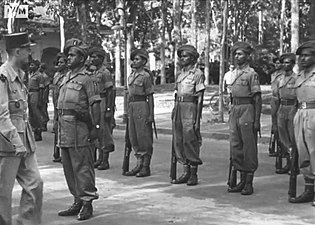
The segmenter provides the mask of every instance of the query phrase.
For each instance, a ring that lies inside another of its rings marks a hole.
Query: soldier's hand
[[[91,142],[97,139],[99,139],[100,135],[100,129],[95,127],[94,126],[90,132],[89,139],[87,140]]]
[[[260,137],[260,123],[259,122],[255,122],[254,125],[254,132],[255,134],[259,134]]]
[[[154,117],[150,115],[146,120],[146,124],[149,125],[153,123],[154,119]]]
[[[25,147],[23,145],[22,147],[16,148],[15,152],[15,156],[20,157],[25,157],[27,155],[27,151]]]

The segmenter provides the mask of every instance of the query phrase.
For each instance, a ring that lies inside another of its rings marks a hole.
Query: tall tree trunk
[[[205,81],[206,85],[209,85],[210,83],[210,61],[209,57],[210,51],[210,33],[211,17],[211,13],[212,11],[210,3],[211,0],[206,0],[206,40],[205,57],[205,67],[204,71],[205,77]]]
[[[196,0],[191,0],[191,44],[197,48],[197,28],[196,11],[197,11],[196,8]]]
[[[299,0],[291,0],[291,52],[295,52],[298,47],[299,43]]]
[[[315,39],[315,26],[314,28],[315,20],[315,1],[311,1],[311,6],[309,14],[310,18],[311,16],[310,22],[310,26],[311,24],[310,29],[311,27],[310,31],[311,39]]]
[[[221,49],[220,64],[220,68],[219,87],[219,116],[218,120],[221,122],[224,122],[223,109],[223,79],[225,71],[225,65],[226,49],[227,29],[228,9],[228,0],[222,0],[221,3],[223,7],[222,18],[223,21],[222,22],[223,26],[221,44]]]
[[[173,40],[175,44],[174,49],[174,62],[175,70],[174,72],[176,76],[176,74],[178,69],[177,66],[177,58],[178,58],[176,53],[178,48],[179,48],[181,41],[181,34],[180,36],[181,30],[181,23],[180,25],[181,17],[181,13],[180,0],[174,0],[173,3],[173,18],[174,26],[172,34],[173,32]],[[176,80],[176,77],[175,78]]]
[[[259,24],[258,25],[258,44],[260,44],[260,46],[263,42],[263,14],[262,3],[261,1],[257,4],[259,4],[258,17]]]
[[[116,86],[120,86],[122,85],[121,78],[122,71],[121,70],[121,32],[122,31],[118,30],[116,32],[115,30],[116,38],[115,55],[115,82]]]
[[[87,14],[86,7],[86,2],[84,1],[82,1],[78,7],[78,18],[81,28],[81,36],[83,41],[86,42],[87,40],[87,32],[86,27],[87,21],[87,17],[86,12]]]
[[[162,10],[161,8],[162,16],[162,24],[161,41],[161,50],[160,54],[161,62],[161,84],[165,84],[166,82],[165,62],[165,42],[166,22],[166,15],[167,11],[166,4],[166,0],[162,0]]]
[[[9,4],[11,8],[10,12],[9,12],[7,24],[8,33],[11,34],[9,33],[14,33],[15,31],[14,27],[15,21],[16,16],[20,5],[21,5],[21,0],[14,0],[13,2]]]
[[[280,43],[280,50],[279,52],[281,56],[283,54],[284,46],[284,29],[285,23],[284,25],[285,21],[285,8],[286,0],[281,0],[281,6],[280,23],[280,41],[279,39]]]

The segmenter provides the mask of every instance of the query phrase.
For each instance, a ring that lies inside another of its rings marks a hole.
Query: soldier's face
[[[18,48],[16,51],[17,57],[22,66],[25,66],[29,61],[29,57],[31,53],[31,48],[29,47],[25,47],[23,48]]]
[[[137,69],[145,66],[146,62],[146,60],[140,56],[138,55],[136,55],[133,60],[131,66],[132,68]]]
[[[315,56],[313,52],[310,48],[305,48],[307,49],[303,49],[301,52],[300,58],[300,62],[303,68],[308,68],[314,65],[315,63]]]
[[[184,51],[182,51],[180,57],[179,64],[182,66],[186,66],[190,65],[194,63],[194,59],[188,52]]]
[[[277,60],[274,65],[275,65],[275,69],[278,70],[280,70],[282,66],[281,62],[278,60]]]
[[[83,62],[84,64],[84,59],[83,57],[78,50],[74,48],[70,48],[69,52],[68,53],[67,59],[68,67],[71,69],[79,67]]]
[[[38,68],[34,63],[30,63],[29,68],[30,71],[33,72],[37,70]]]
[[[234,56],[235,61],[237,65],[241,65],[246,63],[248,61],[249,55],[240,49],[239,49],[235,51]]]
[[[92,64],[96,66],[98,66],[102,64],[104,59],[98,55],[94,53],[90,56]]]
[[[289,58],[285,58],[283,61],[283,68],[285,71],[289,71],[293,69],[294,65],[294,64]]]
[[[61,71],[65,69],[66,67],[66,63],[67,63],[65,58],[61,57],[60,57],[57,62],[57,65],[56,65],[58,69],[58,71]]]

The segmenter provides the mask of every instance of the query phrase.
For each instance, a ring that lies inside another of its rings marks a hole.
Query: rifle
[[[236,171],[232,164],[232,159],[230,158],[229,168],[229,172],[227,185],[231,188],[235,187],[237,182],[237,169]]]
[[[297,189],[297,175],[299,174],[298,161],[298,153],[296,147],[292,148],[291,146],[289,149],[290,153],[291,165],[290,176],[289,185],[289,189],[288,193],[290,198],[294,198],[296,197]]]
[[[174,183],[176,179],[177,167],[177,161],[175,152],[174,143],[174,138],[172,138],[172,144],[171,157],[171,161],[170,176],[171,183]]]
[[[271,131],[271,133],[269,143],[269,156],[274,156],[275,152],[275,148],[276,140],[275,135],[273,131]]]
[[[278,137],[276,138],[277,148],[277,152],[275,165],[276,171],[282,169],[282,158],[283,154],[282,152],[281,143]]]
[[[126,123],[125,138],[125,142],[124,155],[122,168],[123,172],[122,174],[124,175],[125,173],[129,171],[130,153],[131,155],[132,148],[129,136],[129,120],[127,116]]]

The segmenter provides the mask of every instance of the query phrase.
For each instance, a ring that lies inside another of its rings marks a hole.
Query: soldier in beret
[[[58,128],[58,118],[57,101],[58,101],[60,85],[68,71],[67,65],[67,61],[66,56],[62,53],[58,53],[57,56],[55,69],[56,67],[57,71],[54,75],[52,83],[52,89],[53,93],[52,93],[54,109],[54,113],[53,130],[55,135],[54,141],[54,145],[53,162],[61,162],[60,148],[57,146]]]
[[[59,124],[58,135],[58,145],[61,149],[61,155],[63,163],[64,174],[70,191],[74,198],[74,202],[69,208],[58,213],[59,216],[70,216],[77,215],[77,220],[85,220],[90,218],[93,213],[92,201],[98,198],[97,190],[95,186],[94,155],[94,150],[95,146],[93,140],[99,139],[100,127],[100,103],[101,99],[98,90],[98,85],[94,78],[85,69],[85,61],[88,56],[87,45],[78,39],[72,38],[66,42],[64,52],[67,56],[69,72],[67,73],[60,86],[60,89],[57,108],[59,113],[58,120]]]
[[[270,102],[271,110],[271,119],[272,125],[271,129],[276,139],[278,138],[278,134],[277,117],[277,113],[279,105],[277,91],[278,78],[282,75],[283,71],[282,70],[282,65],[280,61],[279,57],[278,57],[273,60],[273,61],[275,65],[275,70],[271,75],[271,83],[272,97]],[[278,156],[277,155],[275,148],[270,148],[269,156],[272,157]]]
[[[41,63],[37,60],[34,60],[30,62],[30,64],[29,68],[30,68],[28,88],[29,96],[28,102],[29,101],[30,118],[30,122],[32,127],[34,131],[35,141],[41,141],[42,139],[42,134],[41,136],[42,128],[42,120],[40,108],[41,108],[43,93],[44,87],[44,83],[43,78],[39,71],[38,71],[40,64]]]
[[[103,148],[99,149],[99,156],[98,160],[94,163],[94,167],[100,170],[105,170],[109,169],[109,153],[114,151],[114,142],[112,134],[112,122],[114,110],[114,89],[113,91],[114,83],[111,74],[104,64],[104,61],[106,53],[101,46],[91,48],[89,52],[91,63],[97,68],[93,75],[97,79],[101,100],[101,118],[100,125],[101,139],[100,141]]]
[[[257,146],[257,133],[260,132],[260,118],[262,102],[261,97],[261,92],[258,75],[249,65],[250,55],[253,50],[250,45],[244,42],[236,42],[232,48],[232,52],[237,66],[233,72],[231,89],[232,97],[232,108],[230,112],[230,145],[232,169],[240,172],[241,181],[235,186],[229,186],[228,192],[241,192],[242,195],[251,195],[253,192],[253,181],[254,173],[258,167]]]
[[[12,197],[12,192],[16,178],[22,189],[22,193],[17,224],[28,224],[37,225],[41,224],[43,193],[43,183],[38,168],[35,152],[36,147],[34,138],[27,114],[28,110],[27,89],[23,83],[24,73],[22,69],[28,62],[31,51],[31,44],[27,33],[16,33],[3,36],[6,43],[6,50],[8,54],[8,59],[0,68],[0,157],[0,225],[12,225],[12,213],[11,209]]]
[[[315,134],[315,62],[315,40],[314,40],[303,43],[297,50],[296,55],[299,55],[301,64],[303,68],[301,72],[297,76],[295,83],[296,92],[298,103],[298,109],[294,119],[294,133],[298,151],[300,172],[303,174],[305,182],[305,191],[299,196],[294,198],[290,198],[288,202],[295,203],[300,203],[313,201],[312,205],[315,206],[314,191],[315,167],[315,144],[314,140]]]
[[[154,107],[153,90],[152,81],[148,72],[146,72],[144,68],[149,58],[147,51],[143,49],[136,49],[131,54],[132,66],[132,74],[128,77],[129,101],[128,107],[129,127],[129,136],[132,148],[135,152],[135,156],[137,159],[137,166],[123,175],[128,176],[146,177],[151,175],[150,166],[151,159],[153,152],[153,135],[152,124],[154,121]]]
[[[280,56],[280,61],[282,64],[283,72],[277,79],[275,90],[277,98],[276,102],[279,104],[278,109],[276,112],[277,118],[277,123],[278,133],[281,143],[282,151],[283,151],[281,155],[283,155],[286,157],[287,163],[284,168],[276,168],[276,173],[281,174],[288,173],[291,167],[290,154],[289,150],[291,147],[295,150],[294,132],[293,119],[295,115],[296,111],[296,105],[297,101],[295,85],[296,75],[293,71],[293,68],[295,64],[296,57],[294,53],[286,53]]]
[[[183,164],[183,174],[177,179],[171,182],[177,184],[198,185],[198,179],[197,174],[198,166],[202,164],[200,157],[201,136],[200,133],[200,125],[205,87],[204,81],[205,79],[204,75],[198,67],[197,69],[197,62],[199,55],[195,47],[188,45],[183,45],[178,49],[177,54],[179,58],[179,63],[181,70],[176,74],[175,93],[175,105],[172,114],[172,121],[173,139],[175,154],[178,162]]]

